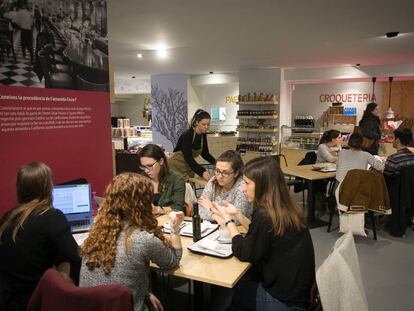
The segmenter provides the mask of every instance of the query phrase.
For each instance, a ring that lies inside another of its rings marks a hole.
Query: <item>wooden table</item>
[[[249,268],[251,264],[244,262],[240,262],[237,258],[233,257],[226,259],[219,258],[206,255],[196,254],[189,251],[187,247],[194,243],[191,237],[181,237],[183,248],[183,255],[179,267],[169,270],[161,270],[166,273],[175,276],[202,282],[210,284],[217,285],[229,288],[233,288],[239,280]],[[161,225],[168,220],[167,215],[158,216],[158,223]],[[152,263],[151,264],[151,268],[155,270],[159,270],[158,266]]]
[[[312,164],[310,165],[290,166],[281,168],[286,176],[288,175],[301,178],[309,181],[308,186],[307,206],[308,210],[307,220],[309,228],[314,228],[326,225],[328,224],[325,221],[315,218],[315,195],[313,187],[313,183],[310,181],[329,179],[335,178],[336,174],[336,171],[332,172],[323,172],[311,170],[316,166],[321,166],[319,165]]]

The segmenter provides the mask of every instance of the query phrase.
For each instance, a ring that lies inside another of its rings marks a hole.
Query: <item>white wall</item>
[[[130,119],[130,125],[139,125],[144,126],[148,125],[148,120],[143,117],[144,103],[145,98],[150,98],[150,94],[135,94],[121,101],[116,99],[115,95],[116,102],[112,104],[112,111],[111,116],[124,116]]]
[[[345,83],[310,84],[301,84],[295,85],[294,89],[292,92],[292,120],[296,115],[307,116],[313,116],[315,120],[319,120],[323,113],[331,104],[331,102],[320,102],[320,95],[327,94],[372,94],[372,83],[368,82],[347,82]],[[344,103],[343,107],[356,107],[357,109],[358,120],[361,118],[366,105],[370,101],[360,101],[356,100],[356,101]],[[377,82],[375,89],[375,94],[378,102],[382,96],[382,88]]]
[[[230,129],[225,126],[233,126],[232,130],[234,130],[236,125],[238,124],[238,120],[236,119],[238,107],[235,103],[226,103],[226,96],[238,96],[239,92],[238,84],[226,84],[222,85],[209,86],[209,85],[193,87],[195,93],[199,99],[200,108],[205,110],[211,114],[211,108],[216,107],[226,107],[226,121],[212,121],[212,128],[215,129],[222,126],[223,130]],[[192,114],[188,116],[191,118]]]

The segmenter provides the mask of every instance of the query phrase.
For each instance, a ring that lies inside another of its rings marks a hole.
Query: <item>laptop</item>
[[[69,223],[72,233],[89,231],[93,223],[92,204],[91,189],[90,184],[67,184],[65,185],[56,185],[53,189],[53,204],[54,208],[61,210],[67,219]]]

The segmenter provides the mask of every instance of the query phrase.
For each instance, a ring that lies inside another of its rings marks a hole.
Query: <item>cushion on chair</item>
[[[29,302],[27,311],[87,311],[110,310],[133,310],[132,294],[129,289],[122,285],[105,285],[93,287],[78,287],[63,278],[59,272],[53,269],[48,269],[44,274],[40,280]]]

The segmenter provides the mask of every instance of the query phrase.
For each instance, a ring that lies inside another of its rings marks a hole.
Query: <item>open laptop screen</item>
[[[92,223],[92,205],[90,185],[88,184],[68,184],[66,185],[58,185],[53,187],[53,206],[57,209],[61,210],[65,215],[72,229],[72,231],[80,227],[90,227]]]

